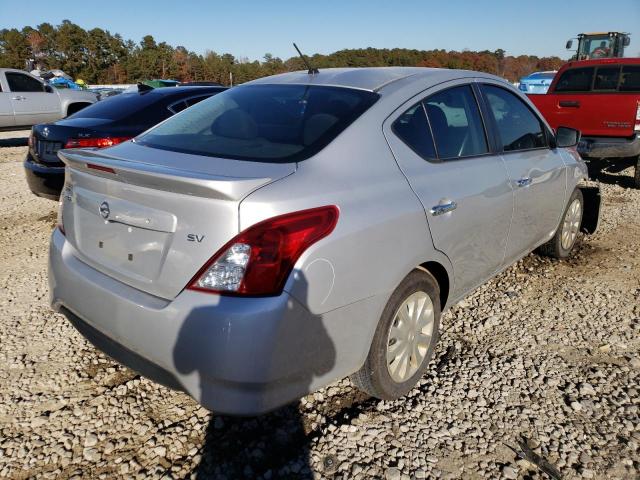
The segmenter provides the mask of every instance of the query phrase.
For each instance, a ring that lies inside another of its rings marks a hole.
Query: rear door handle
[[[457,203],[453,201],[451,201],[451,202],[443,204],[439,204],[431,208],[430,213],[434,216],[438,216],[452,211],[456,209],[457,207]]]
[[[580,102],[578,101],[560,101],[559,104],[560,107],[566,107],[579,108],[580,106]]]
[[[516,182],[519,187],[525,187],[531,185],[532,181],[533,180],[529,177],[523,177]]]

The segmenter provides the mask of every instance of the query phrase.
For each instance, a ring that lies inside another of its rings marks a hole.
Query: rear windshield
[[[524,80],[537,80],[535,79],[544,80],[550,80],[554,78],[555,74],[555,72],[551,72],[553,73],[534,73],[526,77],[524,77]]]
[[[197,104],[137,138],[136,142],[150,147],[187,153],[225,158],[266,162],[292,162],[302,160],[318,152],[328,144],[376,101],[379,95],[372,92],[338,87],[299,85],[247,85],[233,88]]]
[[[87,107],[72,115],[71,118],[95,118],[114,121],[123,119],[136,113],[152,105],[162,99],[163,97],[159,95],[154,95],[150,92],[145,94],[133,93],[124,93],[114,96],[106,98]],[[170,113],[171,112],[167,112],[167,117]]]

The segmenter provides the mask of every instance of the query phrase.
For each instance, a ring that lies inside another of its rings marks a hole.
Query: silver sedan
[[[60,151],[68,168],[58,227],[51,237],[49,276],[52,305],[102,351],[156,381],[185,391],[207,408],[223,413],[249,415],[269,411],[346,375],[367,393],[382,399],[393,399],[408,393],[424,374],[436,344],[442,311],[533,250],[559,258],[568,257],[582,231],[590,234],[598,225],[599,191],[582,185],[588,171],[573,149],[580,133],[561,127],[554,133],[526,97],[500,78],[475,72],[419,68],[326,69],[317,73],[296,72],[261,79],[229,90],[183,111],[133,140],[108,149]]]

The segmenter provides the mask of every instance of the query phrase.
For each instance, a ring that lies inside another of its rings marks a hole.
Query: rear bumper
[[[50,167],[37,163],[29,153],[27,156],[23,163],[25,171],[25,175],[27,183],[30,189],[35,195],[54,200],[58,200],[64,184],[65,176],[65,166],[55,167]]]
[[[370,314],[363,305],[345,307],[321,316],[314,315],[286,293],[276,297],[252,298],[226,297],[186,290],[170,301],[154,297],[115,280],[84,264],[75,257],[73,248],[57,228],[50,239],[49,278],[51,302],[54,309],[66,315],[69,320],[89,341],[119,362],[164,385],[184,391],[205,407],[221,413],[239,415],[255,415],[275,409],[358,369],[364,361],[371,340],[360,334],[352,343],[350,350],[337,359],[336,347],[328,332],[344,331],[347,322],[357,322],[358,314]]]
[[[640,155],[640,135],[636,134],[631,138],[618,138],[612,137],[608,138],[594,137],[583,137],[580,141],[577,147],[578,153],[584,158],[591,158],[595,159],[600,158],[632,157]]]

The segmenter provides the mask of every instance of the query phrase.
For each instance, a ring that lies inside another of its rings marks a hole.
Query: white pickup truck
[[[93,93],[80,90],[58,89],[52,87],[36,77],[22,70],[0,68],[0,131],[17,129],[32,126],[36,124],[52,122],[61,119],[97,101],[97,96]]]

